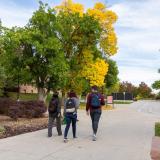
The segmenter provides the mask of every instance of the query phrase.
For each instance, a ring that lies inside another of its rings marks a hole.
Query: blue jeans
[[[66,127],[64,133],[64,138],[67,138],[68,133],[70,126],[71,122],[72,124],[72,128],[73,138],[77,137],[76,136],[76,128],[77,114],[76,113],[72,114],[74,113],[66,113],[65,117],[66,119]]]
[[[97,109],[90,111],[91,121],[92,119],[92,125],[93,133],[96,134],[98,129],[99,120],[101,116],[102,111],[100,109]]]

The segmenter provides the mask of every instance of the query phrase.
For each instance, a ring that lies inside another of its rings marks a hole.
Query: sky
[[[112,57],[117,63],[119,70],[119,79],[122,81],[127,81],[137,85],[142,81],[146,83],[150,86],[156,80],[160,79],[160,74],[158,74],[158,68],[160,68],[160,6],[160,0],[99,0],[100,1],[106,3],[109,9],[115,11],[119,17],[117,22],[115,25],[115,29],[117,34],[118,40],[118,53]],[[0,0],[0,18],[3,25],[8,27],[17,26],[24,26],[28,21],[32,14],[38,7],[38,0]],[[97,0],[73,0],[76,2],[82,3],[87,8],[92,7]],[[61,0],[41,0],[47,3],[51,6],[54,6],[61,3]]]

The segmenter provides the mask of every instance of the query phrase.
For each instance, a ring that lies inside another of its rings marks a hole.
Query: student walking
[[[98,88],[97,86],[93,86],[91,89],[91,93],[87,96],[86,111],[88,116],[90,113],[90,115],[92,122],[93,135],[93,139],[91,140],[96,141],[96,136],[98,128],[99,121],[101,116],[102,110],[102,105],[105,105],[104,97],[98,92]]]
[[[49,104],[48,110],[49,114],[48,129],[48,137],[51,137],[52,136],[52,132],[53,124],[56,118],[56,124],[58,135],[60,136],[62,135],[61,126],[61,108],[60,101],[58,96],[58,92],[54,92],[51,100]]]
[[[72,123],[72,128],[73,138],[77,138],[76,135],[76,130],[77,114],[77,110],[79,106],[79,105],[76,94],[74,93],[76,92],[70,91],[72,92],[68,93],[68,97],[64,104],[64,115],[66,119],[66,125],[64,133],[64,142],[67,142],[68,140],[68,138],[67,137],[70,126]]]

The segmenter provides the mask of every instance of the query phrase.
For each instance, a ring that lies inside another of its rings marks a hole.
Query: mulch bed
[[[16,121],[12,119],[11,118],[6,116],[0,115],[0,139],[9,137],[21,134],[35,131],[47,128],[48,124],[48,116],[46,115],[42,118],[34,118],[30,119],[20,118]]]

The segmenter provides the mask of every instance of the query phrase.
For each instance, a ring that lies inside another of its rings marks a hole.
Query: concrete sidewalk
[[[104,111],[100,122],[98,134],[98,138],[96,142],[91,141],[91,126],[90,117],[86,117],[85,111],[79,111],[78,119],[80,120],[77,127],[77,133],[78,139],[74,140],[72,138],[71,130],[68,136],[72,139],[67,143],[63,143],[63,137],[58,137],[55,130],[53,138],[47,138],[47,130],[37,131],[37,132],[25,134],[18,136],[0,140],[0,160],[150,160],[150,155],[151,140],[154,133],[154,125],[155,121],[158,121],[158,118],[153,115],[148,114],[144,113],[140,113],[127,107],[123,107],[117,109],[113,111]]]

